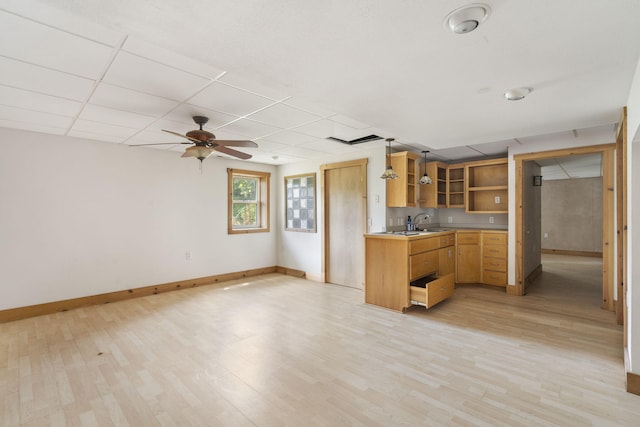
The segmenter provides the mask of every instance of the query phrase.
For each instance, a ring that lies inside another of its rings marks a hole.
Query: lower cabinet
[[[456,271],[456,283],[480,283],[481,279],[481,259],[480,232],[475,231],[471,232],[463,231],[457,231],[457,238]]]
[[[482,239],[482,251],[483,255],[482,268],[482,282],[486,284],[501,286],[507,286],[507,234],[498,232],[483,232]]]
[[[454,267],[455,259],[454,232],[442,235],[398,236],[369,234],[365,236],[365,302],[398,311],[404,311],[413,304],[417,304],[431,307],[454,294]],[[443,258],[443,271],[439,265]]]

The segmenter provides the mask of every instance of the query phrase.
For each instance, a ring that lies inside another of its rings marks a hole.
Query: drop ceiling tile
[[[283,91],[275,89],[262,84],[258,81],[245,79],[231,72],[229,72],[220,78],[219,81],[233,87],[238,88],[243,90],[265,98],[268,98],[273,101],[277,101],[285,99],[290,95]]]
[[[254,112],[273,103],[273,100],[218,82],[214,83],[199,93],[189,100],[190,104],[238,116],[244,116]]]
[[[344,115],[337,114],[328,118],[333,121],[350,127],[356,129],[364,129],[370,127],[370,125],[363,123],[352,118]]]
[[[565,169],[578,168],[588,166],[595,166],[600,167],[601,163],[601,154],[597,154],[589,155],[584,155],[564,157],[558,160],[562,165]]]
[[[180,145],[179,143],[183,141],[187,142],[187,140],[157,129],[152,130],[144,130],[135,134],[127,140],[127,144],[148,144],[152,143],[167,144],[172,144],[164,146],[166,148],[176,145]]]
[[[320,116],[324,118],[329,117],[335,115],[335,112],[326,107],[322,106],[317,103],[313,103],[299,97],[292,97],[282,102],[285,104],[291,106],[310,113]]]
[[[85,78],[73,76],[62,72],[55,71],[6,58],[0,56],[0,74],[2,77],[2,84],[6,86],[14,87],[82,102],[89,97],[94,86],[94,81]]]
[[[57,128],[66,129],[71,125],[72,121],[71,117],[23,109],[4,105],[0,105],[0,119],[16,122],[34,123],[38,125]]]
[[[306,123],[315,121],[321,118],[320,116],[305,112],[283,104],[274,104],[255,113],[248,116],[250,119],[254,120],[284,129],[298,126]]]
[[[48,126],[37,123],[30,122],[9,120],[0,118],[0,127],[11,128],[51,134],[62,135],[66,134],[66,128],[55,127],[53,126]]]
[[[290,131],[284,131],[276,134],[270,135],[266,139],[270,141],[277,142],[282,144],[291,145],[298,145],[306,143],[311,142],[318,138],[311,136],[296,132]]]
[[[123,34],[109,29],[94,22],[86,19],[78,19],[77,15],[73,14],[57,5],[39,1],[35,7],[33,2],[25,0],[3,0],[2,4],[2,8],[20,16],[44,23],[57,28],[109,46],[116,46],[123,37]]]
[[[81,102],[74,101],[57,97],[0,85],[0,103],[29,110],[44,112],[49,111],[55,111],[61,115],[75,117],[79,112],[82,106]]]
[[[542,166],[541,169],[541,174],[543,178],[547,176],[560,176],[565,175],[563,176],[568,177],[565,172],[559,165],[555,164],[549,164],[551,165]]]
[[[208,79],[212,80],[220,76],[225,71],[183,55],[179,53],[168,50],[134,37],[129,36],[124,44],[122,49],[135,55],[155,61],[202,77]]]
[[[81,119],[78,119],[73,126],[72,131],[79,133],[84,132],[100,136],[100,135],[118,138],[121,141],[133,135],[137,130],[129,127],[125,127]]]
[[[480,144],[468,146],[471,148],[478,151],[480,153],[488,156],[503,155],[501,154],[507,155],[509,146],[518,144],[512,139],[501,141]]]
[[[449,148],[445,149],[435,150],[431,150],[430,155],[446,160],[456,161],[457,160],[463,160],[471,158],[478,157],[479,153],[476,151],[467,147],[463,146],[461,147]]]
[[[120,51],[103,79],[104,82],[131,89],[148,94],[182,102],[204,87],[210,80],[126,52]]]
[[[71,130],[68,134],[68,136],[79,138],[99,141],[119,143],[123,141],[123,138],[115,136],[107,135],[100,133],[96,133],[77,130]]]
[[[91,97],[89,101],[90,104],[106,107],[118,110],[131,112],[149,116],[160,116],[176,107],[179,103],[168,99],[154,96],[128,89],[104,83],[100,83]]]
[[[326,119],[322,119],[314,122],[305,124],[297,127],[294,130],[301,133],[318,138],[326,138],[330,136],[333,136],[335,127],[338,126],[343,126],[331,121]],[[349,130],[353,130],[352,128],[348,128]]]
[[[270,135],[281,130],[282,129],[247,119],[241,119],[219,129],[239,134],[249,138],[258,138],[263,136]]]
[[[144,127],[150,124],[154,121],[153,117],[108,108],[94,105],[86,105],[78,118],[94,122],[98,122],[136,129]]]
[[[112,47],[83,38],[12,14],[0,11],[0,27],[5,35],[10,35],[10,42],[0,44],[0,55],[18,59],[25,62],[93,79],[99,78],[108,64],[113,51]]]
[[[330,153],[341,154],[355,152],[359,151],[357,145],[353,146],[349,145],[326,139],[319,139],[312,142],[299,145],[298,147],[308,149],[325,153]]]
[[[193,120],[193,116],[205,116],[210,119],[204,127],[205,130],[210,130],[227,124],[237,119],[238,117],[190,104],[184,104],[166,115],[166,118],[190,125],[193,129],[197,129],[198,125]]]

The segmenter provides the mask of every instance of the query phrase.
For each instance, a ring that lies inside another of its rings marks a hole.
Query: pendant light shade
[[[432,179],[428,176],[427,171],[427,161],[426,154],[430,151],[421,151],[424,155],[424,166],[425,164],[424,175],[419,179],[419,184],[432,184]]]
[[[387,163],[387,167],[383,174],[382,174],[380,178],[383,179],[387,180],[394,179],[398,179],[399,177],[395,171],[393,169],[391,165],[390,159],[391,149],[391,142],[394,141],[394,138],[387,138],[386,141],[388,142]]]

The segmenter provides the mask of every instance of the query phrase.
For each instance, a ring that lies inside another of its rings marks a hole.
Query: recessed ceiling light
[[[524,99],[532,90],[532,88],[526,87],[519,87],[521,88],[517,88],[509,90],[504,93],[505,98],[510,101],[515,101]]]
[[[490,16],[491,9],[488,5],[479,3],[474,3],[456,9],[448,14],[445,20],[445,25],[453,32],[457,34],[465,34],[474,30]]]

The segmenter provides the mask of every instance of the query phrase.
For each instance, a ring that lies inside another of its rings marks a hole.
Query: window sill
[[[248,228],[244,229],[236,229],[228,230],[228,234],[243,234],[256,233],[269,232],[269,228]]]

